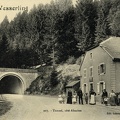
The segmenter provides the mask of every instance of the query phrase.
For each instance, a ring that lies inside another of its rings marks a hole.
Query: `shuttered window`
[[[93,77],[93,67],[90,67],[90,77]]]
[[[105,88],[106,90],[106,86],[104,81],[100,81],[102,82],[97,83],[97,93],[100,94],[102,93]]]
[[[103,63],[99,65],[98,68],[98,74],[105,74],[106,72],[106,65]]]
[[[99,95],[100,92],[99,83],[97,83],[97,92]]]
[[[98,66],[98,76],[100,73],[100,66]]]
[[[84,78],[88,77],[87,76],[87,71],[88,70],[84,69]]]

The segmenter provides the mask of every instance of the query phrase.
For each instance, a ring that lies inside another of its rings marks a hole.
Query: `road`
[[[81,105],[77,104],[73,105],[65,104],[59,104],[57,100],[57,97],[43,96],[31,96],[13,95],[4,95],[4,97],[8,100],[12,102],[13,106],[10,111],[8,111],[5,115],[1,116],[0,115],[0,120],[83,120],[103,120],[101,119],[110,120],[120,120],[120,109],[117,109],[113,107],[101,105]]]

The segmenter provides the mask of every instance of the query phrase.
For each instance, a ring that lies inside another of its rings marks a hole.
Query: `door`
[[[93,88],[93,83],[90,83],[90,92]]]

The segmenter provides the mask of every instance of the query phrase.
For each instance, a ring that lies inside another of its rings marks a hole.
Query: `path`
[[[89,120],[103,120],[101,119],[110,120],[119,120],[120,114],[120,109],[116,109],[108,107],[101,105],[83,105],[75,104],[77,105],[60,104],[57,102],[57,98],[53,97],[45,96],[30,96],[12,95],[6,95],[6,99],[10,100],[13,104],[13,106],[11,110],[9,111],[4,115],[0,117],[0,120],[82,120],[80,119]]]

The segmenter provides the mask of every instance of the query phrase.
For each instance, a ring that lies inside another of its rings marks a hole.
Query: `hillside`
[[[78,79],[80,75],[80,71],[79,70],[80,66],[76,64],[63,64],[61,65],[57,65],[54,70],[52,66],[46,66],[39,68],[39,73],[40,71],[39,75],[40,74],[38,78],[33,81],[30,86],[27,90],[28,93],[29,91],[29,94],[48,94],[55,95],[59,93],[59,91],[64,89],[65,85],[74,80],[77,80]]]
[[[69,64],[65,64],[63,65],[59,65],[56,69],[59,73],[61,70],[61,75],[63,78],[68,76],[74,79],[76,77],[80,75],[80,70],[79,72],[80,65],[75,64],[71,64],[67,65]]]

